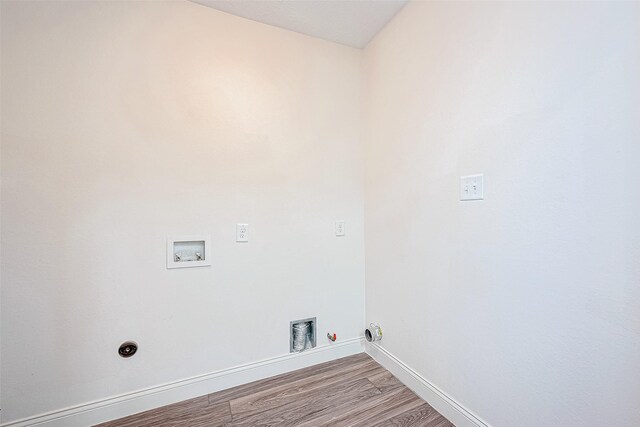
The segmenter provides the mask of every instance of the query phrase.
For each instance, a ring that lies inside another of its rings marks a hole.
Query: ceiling
[[[409,0],[191,0],[197,3],[228,13],[256,21],[342,44],[357,48],[363,48],[396,14]]]

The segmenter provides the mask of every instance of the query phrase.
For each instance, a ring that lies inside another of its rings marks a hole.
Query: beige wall
[[[366,262],[366,311],[368,321],[379,321],[384,330],[383,347],[492,426],[640,426],[638,399],[640,388],[640,196],[637,186],[640,181],[640,2],[412,2],[365,49],[367,132],[365,206]],[[458,202],[460,175],[485,173],[485,201]]]
[[[320,336],[334,330],[342,340],[358,336],[363,326],[364,283],[362,166],[359,119],[361,64],[360,51],[235,17],[189,2],[9,2],[2,2],[2,422],[288,353],[288,321],[317,315]],[[213,234],[213,265],[209,268],[170,270],[165,269],[165,239],[169,234]],[[115,354],[119,343],[130,338],[140,342],[139,355],[125,362]],[[250,243],[235,244],[235,223],[250,223]],[[336,239],[333,228],[335,219],[346,219],[347,236]]]
[[[638,224],[640,136],[640,7],[638,3],[506,2],[412,2],[363,52],[359,51],[226,15],[189,2],[1,2],[2,62],[1,406],[3,422],[287,353],[289,320],[318,315],[320,334],[334,330],[342,340],[360,335],[364,322],[364,221],[366,225],[367,320],[379,322],[385,331],[383,347],[492,426],[639,426],[636,400],[640,382],[640,228]],[[165,269],[165,238],[170,234],[212,233],[213,267],[170,271]],[[459,203],[458,178],[470,173],[485,173],[485,201]],[[115,353],[118,344],[129,337],[141,342],[140,354],[124,363]],[[250,223],[250,244],[235,244],[235,223]],[[347,237],[333,237],[333,220],[346,219]]]

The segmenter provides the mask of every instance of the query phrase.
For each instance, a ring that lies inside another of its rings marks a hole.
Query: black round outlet
[[[128,358],[132,356],[137,352],[138,346],[136,342],[132,341],[126,341],[119,346],[118,353],[119,355],[124,358]]]

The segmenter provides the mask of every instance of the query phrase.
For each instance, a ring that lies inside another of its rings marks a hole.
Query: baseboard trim
[[[389,371],[408,387],[454,424],[458,427],[490,427],[490,425],[474,414],[459,403],[419,374],[377,343],[366,343],[366,352],[381,365]]]
[[[1,424],[0,427],[21,427],[32,426],[55,427],[85,427],[130,415],[165,405],[200,396],[317,364],[364,352],[363,338],[357,337],[299,353],[289,354],[189,378],[76,406]]]

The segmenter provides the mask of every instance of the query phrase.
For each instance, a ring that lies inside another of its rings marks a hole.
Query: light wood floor
[[[138,414],[99,425],[99,427],[135,427],[166,426],[211,427],[220,426],[237,427],[276,426],[334,426],[367,427],[393,426],[416,427],[448,427],[453,425],[367,355],[363,353],[277,376]]]

